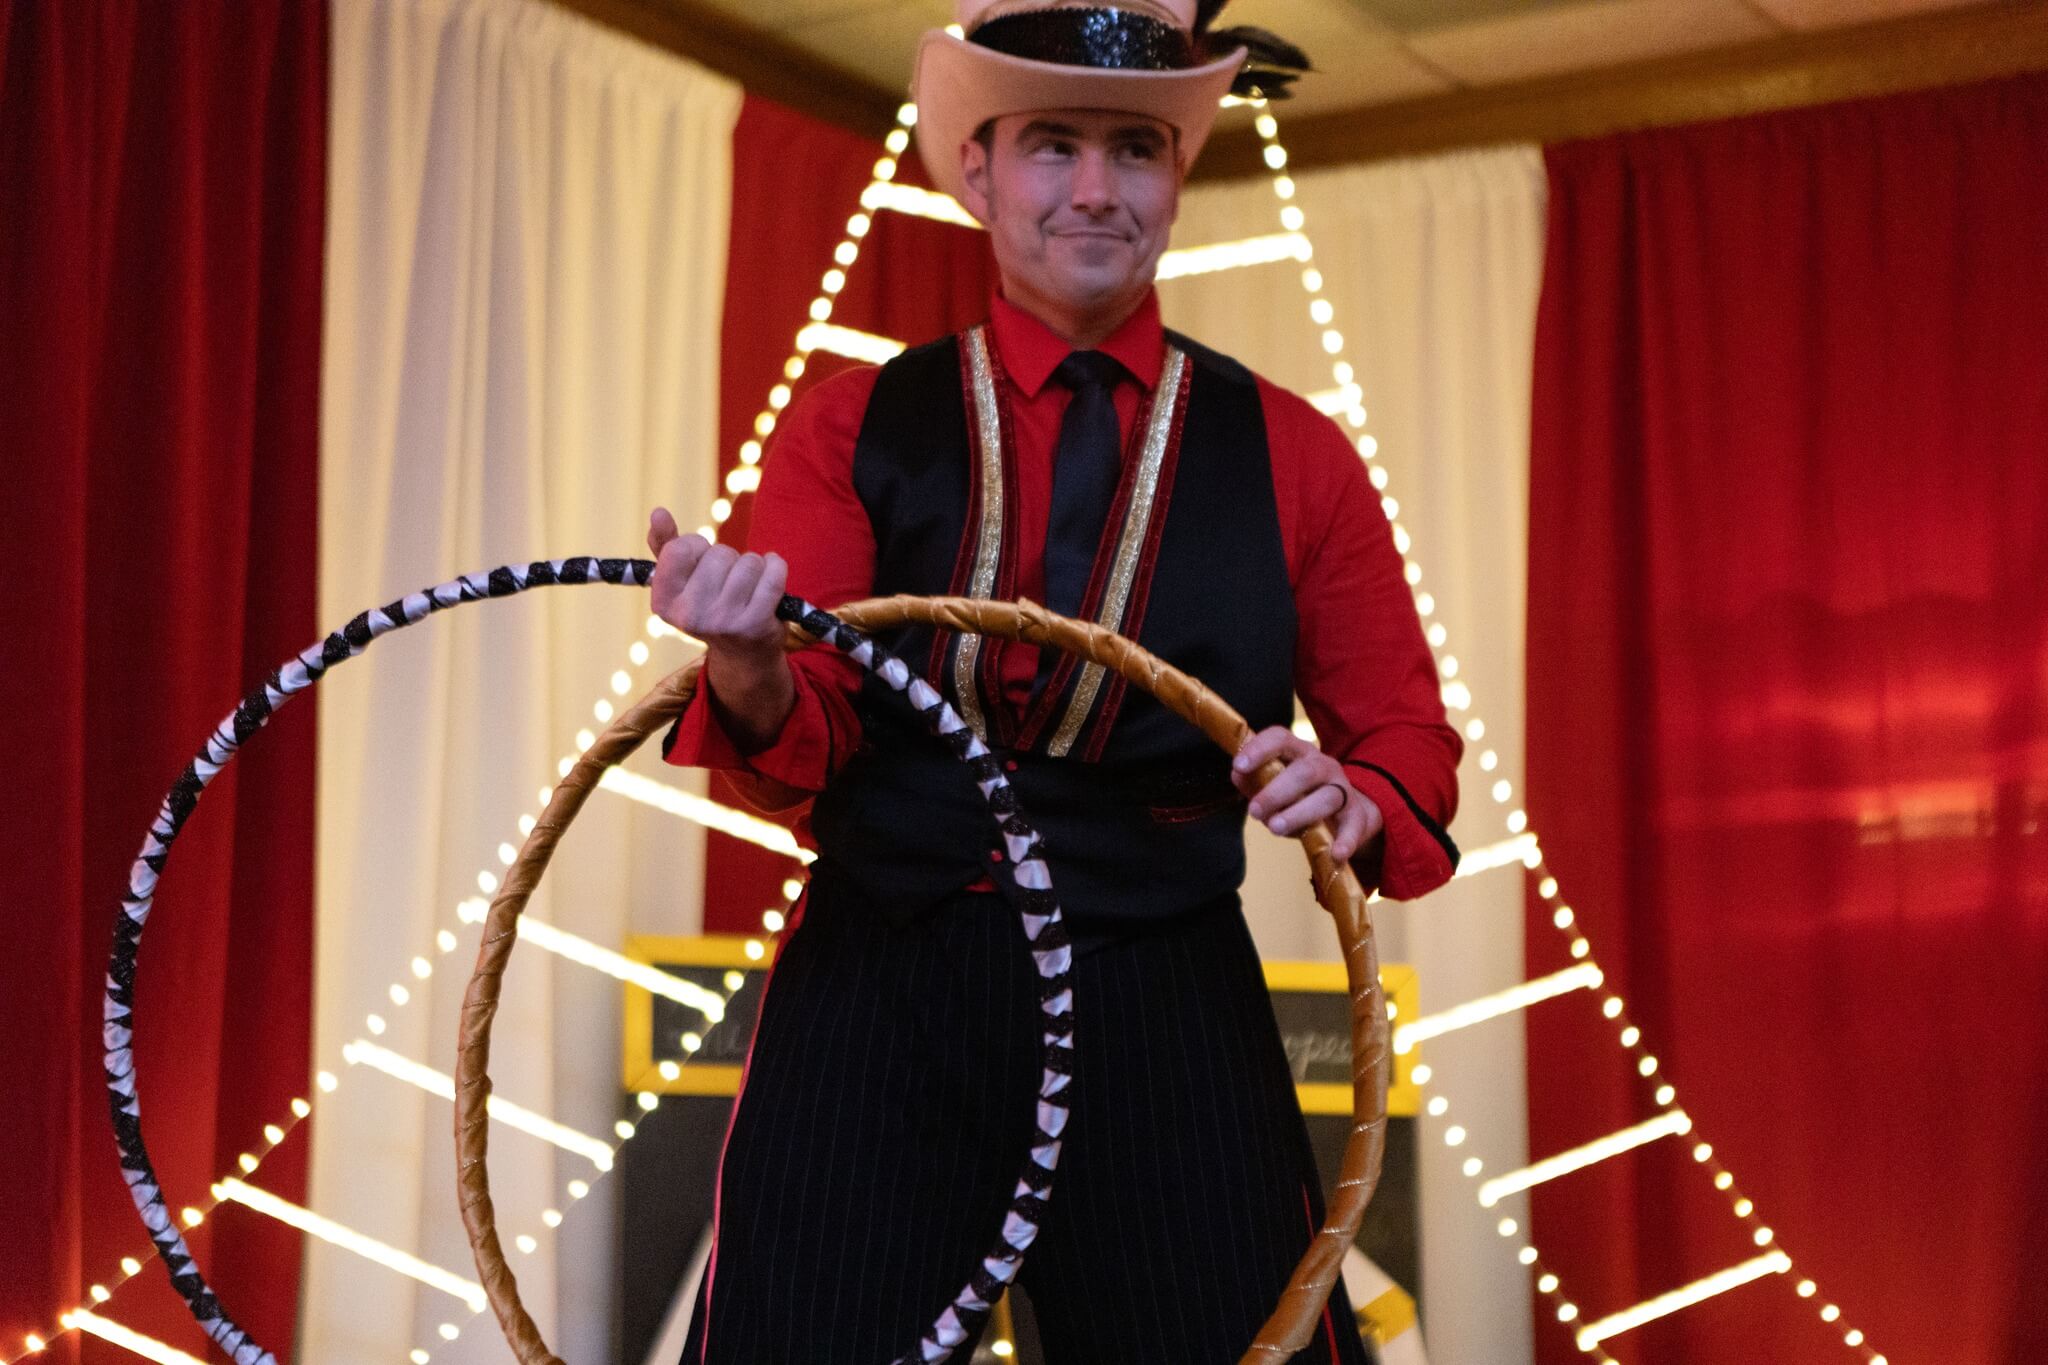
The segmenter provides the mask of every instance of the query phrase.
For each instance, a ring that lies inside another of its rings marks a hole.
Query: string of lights
[[[724,992],[703,992],[703,988],[620,956],[615,964],[602,959],[603,949],[592,955],[583,949],[597,947],[548,925],[539,933],[531,932],[522,916],[520,938],[575,963],[646,988],[652,986],[648,973],[682,984],[709,997],[695,1006],[710,1025],[724,1018],[733,999],[746,984],[746,975],[736,970],[727,971],[720,981]],[[765,961],[772,955],[792,904],[802,891],[803,881],[793,877],[782,883],[783,902],[762,912],[762,933],[745,941],[745,953],[751,961]],[[662,1097],[656,1090],[640,1089],[632,1097],[638,1118],[620,1118],[613,1128],[621,1148],[635,1138],[646,1120],[660,1109]],[[704,1037],[694,1030],[683,1033],[678,1040],[686,1055],[683,1059],[663,1059],[656,1073],[666,1083],[680,1078],[682,1066],[702,1049]],[[565,1185],[566,1205],[572,1206],[590,1193],[594,1183],[609,1174],[618,1164],[615,1154],[597,1167],[588,1179],[573,1179]],[[455,1341],[484,1306],[475,1304],[469,1320],[441,1322],[436,1330],[443,1341]],[[459,907],[458,914],[467,923],[480,924],[488,907],[483,901],[471,900]],[[539,1238],[524,1231],[511,1239],[519,1253],[530,1256],[539,1250]],[[546,1230],[559,1228],[567,1216],[562,1207],[551,1206],[542,1211],[541,1220]],[[413,1365],[429,1365],[432,1350],[416,1343],[407,1357]]]
[[[234,1202],[408,1275],[421,1267],[452,1282],[461,1278],[312,1212],[239,1179],[255,1175],[267,1155],[313,1115],[318,1098],[338,1092],[340,1076],[321,1069],[308,1093],[290,1101],[288,1114],[264,1127],[264,1147],[238,1155],[235,1174],[224,1174],[210,1183],[208,1200],[183,1207],[180,1217],[187,1227],[198,1227],[224,1202]],[[666,994],[716,1022],[742,980],[729,973],[724,996],[626,959],[540,921],[522,918],[521,935],[564,958]],[[615,769],[603,788],[800,860],[806,857],[784,827],[670,786]],[[41,1352],[61,1333],[80,1330],[154,1360],[190,1360],[187,1354],[92,1312],[87,1303],[60,1312],[54,1332],[29,1332],[9,1363]],[[611,1149],[599,1141],[494,1095],[488,1105],[493,1118],[591,1159],[601,1175],[611,1162]],[[452,1096],[452,1080],[364,1038],[342,1048],[348,1067],[364,1066],[431,1093]],[[119,1271],[89,1286],[89,1305],[103,1305],[156,1254],[152,1243],[120,1261]],[[432,978],[435,963],[418,954],[410,960],[406,974],[388,984],[384,994],[393,1010],[408,1006],[418,983]],[[628,649],[627,661],[606,680],[610,693],[623,697],[635,688],[635,671],[653,659],[648,642],[636,639]],[[366,1013],[363,1026],[372,1037],[384,1036],[391,1024],[383,1012]],[[460,941],[453,930],[442,926],[434,937],[439,956],[455,951]],[[498,874],[487,866],[478,870],[474,883],[486,897],[498,889]],[[617,710],[610,697],[600,696],[591,709],[597,723],[609,724]],[[645,630],[651,639],[687,637],[650,615]],[[481,922],[473,899],[456,906],[457,923]],[[509,866],[518,852],[509,840],[496,846],[497,863]],[[590,1183],[579,1179],[567,1183],[571,1202],[588,1194]],[[537,817],[526,813],[516,821],[520,839],[530,835]],[[644,1114],[658,1107],[658,1096],[642,1092],[635,1100]],[[575,735],[576,754],[589,747],[596,736],[586,729]],[[514,1244],[529,1254],[539,1247],[536,1238],[522,1233]],[[636,1130],[632,1122],[620,1119],[614,1130],[623,1142]],[[549,1228],[559,1225],[563,1213],[551,1206],[541,1217]],[[769,945],[750,939],[749,957],[765,958]],[[444,1340],[455,1340],[460,1328],[444,1321],[438,1328]],[[564,776],[576,759],[573,753],[557,762]],[[779,928],[783,911],[770,909],[765,917]],[[545,786],[536,793],[543,807],[553,794]],[[427,1358],[423,1348],[414,1348],[415,1365]]]
[[[605,789],[797,858],[804,857],[784,828],[674,787],[615,771],[602,784]],[[753,424],[754,435],[738,450],[738,463],[723,474],[725,495],[715,499],[698,533],[715,542],[718,528],[732,515],[732,499],[757,489],[762,445],[790,398],[790,385],[802,376],[808,356],[820,334],[806,328],[784,366],[784,382],[774,386]],[[54,1333],[27,1333],[22,1351],[7,1358],[9,1363],[43,1351],[60,1332],[87,1331],[155,1360],[183,1360],[191,1357],[92,1313],[83,1303],[61,1312]],[[852,217],[808,312],[811,327],[824,326],[873,220],[865,210]],[[336,1092],[340,1077],[322,1070],[311,1093],[290,1102],[291,1117],[266,1126],[263,1152],[240,1154],[237,1163],[241,1176],[254,1176],[265,1156],[313,1114],[314,1096]],[[231,1194],[251,1193],[235,1202],[274,1215],[290,1205],[225,1174],[211,1183],[208,1201],[183,1208],[181,1216],[188,1227],[197,1227]],[[908,146],[916,106],[904,103],[864,197],[893,182],[897,158]],[[425,1078],[399,1055],[359,1039],[344,1048],[344,1060],[355,1066],[374,1060],[389,1063],[379,1069],[417,1085]],[[648,642],[636,639],[627,650],[631,669],[621,666],[608,679],[610,693],[623,698],[636,686],[633,671],[652,659]],[[105,1304],[119,1287],[142,1270],[143,1261],[131,1255],[122,1259],[120,1274],[92,1284],[87,1295],[93,1304]],[[769,938],[750,938],[745,945],[750,960],[764,960],[786,916],[788,902],[763,914]],[[557,773],[564,777],[596,737],[587,728],[577,733],[575,751],[558,761]],[[335,1243],[388,1265],[392,1262],[373,1253],[374,1240],[356,1234]],[[565,952],[567,935],[551,940],[549,949],[580,965],[598,968],[592,954]],[[413,991],[402,979],[389,984],[386,994],[394,1010],[406,1007]],[[496,894],[500,876],[488,866],[477,871],[474,883],[484,896]],[[618,712],[610,698],[601,696],[591,708],[595,721],[608,725]],[[719,1015],[745,979],[734,971],[725,977],[726,994],[712,1006]],[[409,971],[415,982],[430,979],[434,965],[425,956],[414,956]],[[659,1094],[641,1090],[634,1099],[643,1118],[659,1109]],[[456,949],[459,939],[445,926],[436,932],[436,947],[442,956]],[[685,637],[653,616],[647,620],[649,638]],[[390,1021],[374,1011],[363,1022],[370,1035],[383,1036]],[[512,1242],[521,1253],[532,1254],[540,1245],[534,1235],[520,1232]],[[588,1195],[590,1183],[578,1178],[565,1187],[571,1202]],[[635,1120],[619,1119],[613,1130],[622,1143],[638,1130]],[[436,1328],[442,1341],[458,1340],[461,1326],[446,1320]],[[509,840],[496,848],[499,865],[510,865],[518,852]],[[542,1212],[542,1223],[549,1229],[559,1226],[565,1215],[551,1206]],[[526,813],[516,823],[521,840],[532,832],[537,817]],[[418,1345],[409,1354],[414,1365],[426,1365],[432,1353]],[[692,1032],[682,1040],[687,1051],[694,1053],[702,1038]],[[791,901],[801,888],[794,879],[784,885]],[[542,808],[552,796],[551,787],[537,792]],[[493,1098],[492,1117],[505,1117]],[[338,1235],[353,1231],[332,1223]],[[524,921],[522,938],[532,931]]]
[[[1281,233],[1189,250],[1185,274],[1290,259],[1302,263],[1301,280],[1335,386],[1314,396],[1318,405],[1357,430],[1356,447],[1382,500],[1430,645],[1442,652],[1449,632],[1435,617],[1435,599],[1420,587],[1423,575],[1388,484],[1357,385],[1313,251],[1274,117],[1261,101],[1253,101],[1263,158],[1280,202]],[[893,184],[898,158],[908,146],[916,107],[904,104],[861,199],[862,211],[850,218],[790,356],[754,421],[752,437],[743,442],[699,533],[712,540],[733,512],[733,500],[758,489],[763,447],[813,351],[822,349],[873,361],[893,355],[901,345],[830,323],[834,303],[873,223],[871,212],[889,210],[956,222],[965,216],[949,198]],[[1709,1144],[1700,1140],[1690,1149],[1693,1160],[1704,1168],[1762,1251],[1757,1257],[1579,1327],[1573,1340],[1598,1365],[1618,1365],[1602,1343],[1642,1324],[1762,1278],[1793,1272],[1794,1265]],[[1600,1006],[1644,1082],[1653,1084],[1659,1117],[1475,1187],[1475,1196],[1483,1208],[1512,1193],[1660,1139],[1691,1134],[1691,1119],[1676,1106],[1676,1094],[1617,995],[1607,994]],[[1408,1051],[1420,1041],[1529,1007],[1538,1001],[1601,987],[1605,980],[1554,878],[1546,873],[1536,887],[1578,966],[1405,1025],[1396,1035],[1397,1050]],[[795,857],[799,855],[783,830],[740,812],[646,778],[606,788]],[[212,1183],[209,1202],[182,1210],[186,1226],[198,1226],[222,1202],[231,1200],[367,1254],[372,1240],[229,1176]],[[85,1332],[153,1360],[184,1363],[194,1358],[130,1330],[81,1304],[60,1314],[59,1330]],[[649,979],[626,975],[619,955],[535,921],[521,924],[521,936],[568,961],[655,988]],[[1512,850],[1489,867],[1521,861],[1531,874],[1545,872],[1542,852],[1508,781],[1500,777],[1487,789],[1513,839],[1495,847]],[[1521,1237],[1515,1254],[1561,1323],[1572,1324],[1582,1315],[1532,1241]],[[343,1049],[349,1065],[369,1065],[440,1094],[439,1080],[424,1077],[426,1069],[364,1039]],[[1438,653],[1446,707],[1466,717],[1462,729],[1468,741],[1481,744],[1486,732],[1454,655]],[[461,1277],[409,1257],[393,1247],[390,1257],[371,1256],[448,1291],[478,1313],[481,1308]],[[290,1118],[265,1126],[265,1148],[237,1157],[242,1175],[254,1175],[264,1157],[313,1114],[311,1095],[292,1100]],[[792,878],[784,884],[785,902],[763,913],[762,935],[746,940],[747,957],[758,962],[769,956],[802,883]],[[725,974],[723,997],[708,991],[684,1000],[714,1024],[746,980],[736,971]],[[634,1097],[641,1119],[618,1119],[613,1131],[623,1145],[660,1105],[660,1094],[642,1089]],[[87,1296],[99,1306],[143,1267],[132,1255],[120,1261],[121,1275],[91,1286]],[[1843,1310],[1820,1295],[1813,1279],[1801,1277],[1794,1288],[1800,1298],[1820,1301],[1820,1320],[1839,1326]],[[574,1134],[599,1180],[613,1166],[609,1144]],[[1866,1365],[1888,1365],[1886,1357],[1868,1348],[1860,1329],[1843,1329],[1844,1345],[1860,1349]],[[535,1121],[528,1131],[552,1121],[493,1099],[491,1114],[501,1120],[514,1111]],[[394,981],[386,992],[394,1008],[404,1008],[412,994],[403,981]],[[1454,1122],[1440,1133],[1447,1147],[1461,1147],[1470,1135]],[[336,1074],[317,1072],[314,1094],[333,1094],[340,1085]],[[611,691],[623,696],[633,688],[632,674],[621,668],[611,678]],[[590,1181],[574,1178],[564,1189],[571,1204],[589,1195]],[[1447,1118],[1450,1101],[1439,1092],[1425,1106],[1431,1118]],[[1522,1231],[1516,1219],[1503,1217],[1495,1226],[1501,1238],[1514,1241]],[[535,1235],[520,1232],[511,1240],[520,1253],[531,1255],[540,1245]],[[443,1321],[436,1330],[443,1341],[456,1341],[467,1322]],[[475,879],[483,895],[495,894],[499,877],[487,867]],[[609,723],[616,711],[610,700],[601,698],[592,709],[599,724]],[[415,981],[430,978],[433,964],[419,955],[409,964]],[[636,668],[652,657],[645,641],[634,641],[628,655]],[[1476,1154],[1463,1161],[1464,1176],[1477,1181],[1486,1168]],[[46,1338],[32,1332],[17,1360],[47,1348]],[[459,944],[454,933],[443,927],[435,939],[443,956]],[[1477,756],[1482,772],[1498,768],[1499,754],[1489,747]],[[561,1226],[565,1214],[551,1206],[540,1217],[547,1230]],[[372,1012],[364,1023],[372,1035],[384,1034],[388,1021]],[[1411,1072],[1418,1087],[1430,1084],[1432,1067],[1418,1063]],[[418,1345],[409,1353],[413,1365],[428,1365],[432,1352]],[[458,920],[473,924],[478,901],[458,906]],[[680,1075],[680,1062],[667,1060],[658,1069],[665,1081]],[[701,1036],[693,1032],[680,1039],[688,1055],[701,1048]],[[517,858],[509,841],[496,849],[501,865]],[[649,618],[648,635],[677,634],[655,619]],[[534,828],[535,816],[525,815],[517,822],[522,839]],[[578,753],[595,740],[587,729],[576,736]],[[993,1344],[997,1356],[1011,1354],[1007,1339]],[[564,776],[576,759],[572,753],[557,765]],[[544,787],[539,794],[543,806],[552,793]]]
[[[806,312],[811,325],[798,333],[797,344],[783,363],[783,381],[772,386],[752,425],[753,435],[738,448],[738,463],[723,474],[724,493],[712,502],[709,522],[696,529],[708,540],[717,541],[718,529],[733,515],[734,499],[757,490],[763,446],[792,397],[792,385],[804,375],[809,357],[819,341],[835,334],[811,330],[830,323],[836,297],[844,287],[848,270],[857,262],[863,241],[874,224],[868,204],[872,201],[877,212],[885,203],[908,202],[903,187],[893,187],[899,157],[908,147],[917,115],[914,103],[900,105],[895,125],[884,139],[885,155],[873,164],[871,181],[862,194],[862,208],[848,219],[844,235],[832,252],[832,264],[822,275],[818,292]]]
[[[757,490],[762,450],[819,340],[839,334],[814,330],[828,325],[834,302],[874,220],[865,208],[851,217],[807,313],[810,321],[783,367],[784,382],[774,385],[752,424],[753,435],[739,447],[737,463],[722,473],[723,494],[714,500],[698,533],[713,541],[733,510],[733,499]],[[606,777],[603,788],[797,858],[802,856],[784,828],[671,786],[616,771]],[[877,161],[864,200],[890,187],[916,118],[915,106],[907,103],[899,108],[897,123],[885,139],[885,156]],[[560,759],[557,773],[565,776],[595,736],[587,729],[577,734],[576,752]],[[633,674],[622,666],[609,678],[611,692],[622,697],[634,688]],[[487,866],[476,874],[477,889],[487,897],[498,890],[499,875]],[[608,724],[617,713],[611,699],[602,697],[591,708],[598,724]],[[359,1063],[371,1057],[394,1057],[386,1050],[371,1052],[367,1043],[350,1045],[349,1060]],[[411,991],[402,981],[392,983],[387,992],[395,1008],[404,1008]],[[645,640],[632,643],[628,657],[636,669],[652,656]],[[634,1100],[643,1116],[659,1108],[660,1096],[644,1090]],[[758,938],[746,941],[749,959],[765,960],[771,944]],[[523,1232],[513,1238],[514,1247],[528,1255],[539,1248],[536,1237]],[[456,936],[445,927],[437,933],[437,946],[444,955],[456,946]],[[364,1021],[371,1035],[383,1035],[389,1022],[373,1012]],[[423,956],[412,959],[413,977],[424,981],[433,967]],[[622,1143],[630,1139],[638,1124],[623,1118],[613,1128]],[[509,866],[518,852],[509,840],[497,848],[498,863]],[[720,1010],[744,981],[735,971],[726,977],[727,995],[717,1005]],[[458,1339],[461,1328],[454,1322],[442,1322],[437,1330],[444,1342]],[[648,618],[648,636],[680,635],[655,618]],[[559,1208],[544,1209],[541,1220],[549,1228],[558,1227],[564,1216]],[[193,1226],[219,1202],[218,1194],[211,1204],[185,1211]],[[567,1186],[572,1201],[587,1195],[590,1183],[578,1179]],[[311,1101],[295,1100],[293,1124],[311,1115]],[[778,926],[785,921],[786,906],[765,912],[764,923]],[[520,838],[530,835],[537,818],[529,814],[518,818]],[[331,1092],[339,1082],[331,1073],[321,1072],[319,1089]],[[431,1351],[415,1346],[410,1357],[415,1365],[425,1365]],[[253,1174],[261,1159],[245,1155],[240,1162],[244,1174]],[[30,1352],[42,1350],[46,1339],[32,1333],[27,1340]],[[585,966],[595,966],[588,956],[562,955]],[[543,807],[553,793],[543,787],[538,798]],[[557,937],[550,947],[559,950],[567,941]],[[522,925],[522,938],[532,932]]]
[[[1601,1343],[1631,1328],[1770,1275],[1793,1273],[1793,1259],[1776,1245],[1775,1231],[1759,1219],[1753,1201],[1738,1189],[1736,1179],[1706,1141],[1696,1141],[1690,1154],[1709,1174],[1762,1255],[1577,1329],[1574,1344],[1601,1365],[1614,1365]],[[1446,708],[1464,717],[1463,732],[1471,743],[1481,744],[1487,733],[1455,656],[1445,652],[1449,631],[1436,617],[1434,596],[1422,588],[1423,569],[1413,555],[1412,537],[1399,520],[1400,504],[1387,490],[1389,479],[1361,403],[1352,405],[1341,416],[1357,434],[1356,445],[1382,501],[1429,644],[1435,651]],[[1661,1061],[1643,1045],[1641,1029],[1629,1019],[1623,998],[1610,992],[1601,1000],[1602,1015],[1617,1026],[1617,1041],[1652,1094],[1658,1117],[1587,1146],[1599,1151],[1581,1166],[1640,1146],[1656,1137],[1691,1132],[1691,1119],[1677,1107],[1677,1089],[1661,1076]],[[1263,162],[1270,172],[1282,229],[1306,236],[1306,214],[1295,201],[1297,190],[1275,118],[1263,101],[1253,101]],[[1598,972],[1591,945],[1545,864],[1541,846],[1532,840],[1522,860],[1530,875],[1542,874],[1536,888],[1575,963]],[[1344,358],[1345,344],[1311,251],[1300,275],[1311,321],[1322,329],[1320,342],[1338,387],[1355,386],[1356,372]],[[1842,1331],[1843,1345],[1862,1354],[1864,1365],[1889,1365],[1887,1358],[1869,1347],[1863,1330],[1841,1326],[1841,1306],[1824,1299],[1812,1278],[1799,1278],[1794,1291],[1803,1299],[1821,1299],[1820,1320]],[[1579,1306],[1567,1298],[1531,1240],[1518,1245],[1518,1260],[1535,1271],[1537,1290],[1551,1302],[1559,1321],[1569,1324],[1580,1317]],[[1533,834],[1526,810],[1516,803],[1512,782],[1498,777],[1486,789],[1511,835]],[[1583,982],[1564,991],[1504,1001],[1516,988],[1487,999],[1460,1028],[1588,986]],[[1447,1146],[1460,1147],[1469,1136],[1463,1126],[1450,1124],[1440,1135]],[[1488,746],[1476,758],[1483,773],[1498,770],[1499,752]],[[1514,1239],[1521,1230],[1515,1219],[1502,1218],[1496,1226],[1502,1238]],[[1425,1112],[1443,1118],[1449,1103],[1440,1093],[1430,1099]],[[1542,1169],[1546,1180],[1568,1168],[1537,1163],[1517,1176]],[[1484,1168],[1476,1155],[1463,1162],[1466,1176],[1476,1178]],[[1427,1085],[1432,1068],[1419,1064],[1412,1073],[1417,1086]],[[1480,1204],[1489,1207],[1485,1186],[1478,1187]],[[1497,1182],[1491,1185],[1497,1200],[1507,1189]]]
[[[97,1314],[94,1309],[109,1302],[122,1286],[143,1272],[147,1261],[156,1259],[156,1246],[145,1241],[136,1254],[121,1257],[118,1271],[88,1285],[87,1302],[59,1311],[56,1329],[48,1335],[32,1331],[24,1335],[22,1349],[6,1357],[9,1364],[44,1351],[61,1334],[78,1330],[155,1361],[200,1364],[187,1354]],[[313,1112],[313,1100],[302,1095],[289,1102],[289,1114],[263,1128],[264,1146],[258,1151],[240,1153],[236,1167],[244,1174],[253,1174],[267,1155],[283,1143]],[[223,1200],[217,1191],[202,1203],[182,1207],[179,1219],[189,1228],[199,1227]],[[333,1073],[322,1071],[316,1075],[315,1091],[334,1092],[340,1082]]]

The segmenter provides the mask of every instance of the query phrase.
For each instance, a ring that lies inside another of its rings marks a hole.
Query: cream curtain
[[[1521,786],[1529,394],[1535,310],[1543,252],[1546,174],[1537,148],[1512,147],[1299,175],[1295,197],[1344,349],[1362,389],[1371,434],[1435,610],[1474,706],[1451,714],[1461,728],[1480,717],[1485,737],[1468,745],[1455,838],[1469,852],[1511,837],[1504,816],[1518,804],[1491,798],[1495,781]],[[1524,1056],[1520,1024],[1511,1018],[1436,1041],[1425,1048],[1451,1115],[1422,1121],[1423,1323],[1432,1365],[1510,1365],[1530,1358],[1527,1276],[1494,1226],[1504,1214],[1527,1224],[1524,1208],[1478,1209],[1461,1163],[1476,1154],[1496,1173],[1527,1161]],[[1512,868],[1463,879],[1414,907],[1380,905],[1377,920],[1384,960],[1415,964],[1427,1013],[1522,980],[1522,872]],[[1167,322],[1301,393],[1331,389],[1336,382],[1297,262],[1172,281],[1160,286]],[[1334,959],[1334,936],[1307,891],[1298,851],[1255,831],[1245,902],[1263,952],[1270,959]],[[1186,192],[1174,244],[1197,245],[1280,231],[1281,202],[1267,177]],[[1455,1150],[1441,1140],[1450,1121],[1472,1135]],[[1491,749],[1497,766],[1482,772],[1479,756]]]
[[[718,359],[737,86],[532,0],[335,0],[319,566],[323,619],[330,624],[417,587],[512,560],[640,552],[646,509],[659,500],[698,517],[715,492]],[[643,593],[592,585],[466,607],[391,637],[321,690],[316,1059],[340,1081],[316,1110],[311,1204],[318,1213],[465,1278],[475,1277],[453,1200],[450,1104],[343,1054],[358,1039],[450,1074],[455,1024],[478,934],[456,911],[485,887],[557,769],[620,672],[635,696],[681,658],[674,641],[648,641]],[[575,1360],[609,1359],[616,1266],[610,1186],[589,1158],[494,1124],[492,1171],[503,1234],[533,1236],[537,1249],[513,1256],[525,1297],[558,1351]],[[609,1143],[621,1116],[619,983],[528,947],[515,958],[491,1066],[497,1095]],[[528,913],[612,949],[630,932],[691,933],[700,922],[702,832],[670,816],[598,793]],[[334,1364],[503,1359],[496,1323],[451,1295],[320,1240],[309,1239],[299,1358]]]

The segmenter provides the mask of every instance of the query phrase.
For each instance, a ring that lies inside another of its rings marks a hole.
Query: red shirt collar
[[[1075,348],[1034,315],[997,293],[991,304],[990,330],[1004,369],[1028,397],[1035,398],[1061,362]],[[1142,303],[1097,349],[1113,357],[1132,374],[1148,394],[1156,385],[1162,368],[1164,339],[1156,291],[1148,291]]]

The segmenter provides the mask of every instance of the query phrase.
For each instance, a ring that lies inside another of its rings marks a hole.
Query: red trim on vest
[[[981,513],[981,483],[977,476],[968,479],[968,500],[962,538],[949,584],[948,596],[966,595],[971,578]],[[967,416],[969,458],[978,472],[982,456],[979,423],[975,420],[976,404],[968,334],[961,333],[957,342],[963,399]],[[958,633],[935,626],[930,658],[926,671],[926,678],[942,696],[951,695],[947,680],[950,674],[949,661]]]
[[[1156,391],[1141,402],[1125,437],[1118,489],[1104,525],[1091,567],[1091,576],[1077,615],[1081,619],[1095,621],[1108,585],[1142,461],[1142,446],[1158,396]],[[1083,664],[1074,654],[1064,654],[1025,720],[1016,748],[1037,748],[1058,716],[1064,712],[1073,680]],[[1133,638],[1139,617],[1132,615],[1129,603],[1118,632]],[[1155,498],[1152,521],[1155,525],[1163,521],[1163,504]],[[1169,433],[1169,444],[1177,443],[1178,431]],[[1184,407],[1175,413],[1176,420],[1184,415]],[[1188,388],[1184,370],[1183,389]]]
[[[1018,523],[1018,444],[1009,396],[1010,378],[991,330],[988,341],[991,378],[1001,444],[1001,478],[1004,491],[1003,518],[995,582],[991,596],[998,601],[1016,600],[1020,553]],[[1003,690],[1002,657],[1014,642],[996,637],[984,637],[977,676],[990,743],[1000,747],[1012,747],[1016,727]]]

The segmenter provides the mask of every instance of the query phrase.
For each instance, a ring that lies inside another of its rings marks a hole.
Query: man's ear
[[[970,137],[962,141],[960,148],[964,192],[963,205],[976,220],[986,225],[991,219],[991,169],[989,165],[990,152],[978,138]]]

